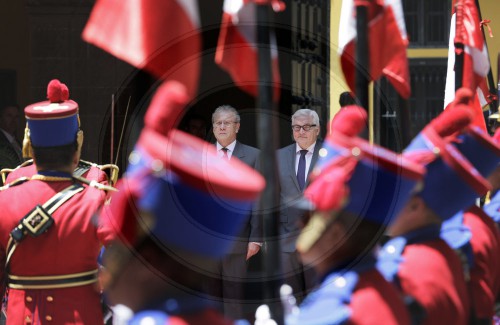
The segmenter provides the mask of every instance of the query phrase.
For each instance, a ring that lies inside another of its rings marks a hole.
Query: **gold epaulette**
[[[86,164],[90,167],[91,166],[98,168],[102,171],[104,172],[109,171],[109,181],[112,187],[115,185],[118,179],[119,173],[119,168],[117,165],[113,164],[108,164],[100,165],[87,161],[81,159],[79,164]],[[76,176],[80,176],[82,175],[78,175]]]
[[[28,159],[30,160],[27,160],[18,166],[12,169],[13,168],[4,168],[1,170],[0,171],[0,176],[2,180],[2,181],[5,185],[6,179],[9,173],[17,169],[28,166],[33,164],[33,159]]]
[[[102,184],[94,180],[89,180],[83,177],[79,176],[73,175],[73,178],[91,187],[101,190],[107,191],[111,191],[115,192],[118,191],[115,187],[107,185]]]
[[[19,185],[31,179],[27,177],[21,177],[5,185],[0,187],[0,191],[3,191],[11,187]]]

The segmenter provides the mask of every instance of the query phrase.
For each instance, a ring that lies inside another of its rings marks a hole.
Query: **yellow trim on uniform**
[[[97,282],[97,278],[91,280],[76,282],[63,284],[41,285],[28,285],[8,284],[8,287],[12,289],[52,289],[67,288],[79,286],[82,286],[90,284]]]
[[[69,278],[85,276],[95,274],[97,275],[98,271],[98,269],[94,269],[94,270],[84,272],[69,274],[62,275],[44,276],[23,276],[9,275],[9,279],[18,280],[58,280],[69,279]]]

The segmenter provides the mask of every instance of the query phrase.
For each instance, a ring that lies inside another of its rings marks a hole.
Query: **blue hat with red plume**
[[[221,257],[229,251],[245,222],[250,216],[252,206],[266,184],[263,177],[254,170],[238,160],[221,160],[212,145],[181,131],[174,129],[181,117],[188,100],[186,89],[181,83],[170,81],[163,84],[157,91],[145,116],[145,125],[133,152],[129,158],[129,165],[124,178],[117,185],[119,192],[114,195],[108,209],[103,210],[102,219],[110,221],[121,239],[133,246],[138,244],[144,236],[152,237],[160,244],[202,256],[216,259]]]
[[[484,177],[488,177],[491,172],[497,167],[500,162],[500,142],[498,142],[499,133],[492,138],[485,130],[478,126],[474,125],[470,125],[462,129],[460,133],[456,134],[453,143],[461,153],[480,173]],[[460,113],[459,110],[466,110],[471,111],[472,109],[469,105],[474,94],[471,90],[464,88],[460,88],[456,93],[454,102],[450,104],[446,111],[450,113]],[[447,119],[442,119],[436,118],[433,122],[435,126],[436,130],[440,130],[439,133],[441,137],[452,136],[449,131],[449,127],[443,126],[447,123]]]
[[[79,130],[78,104],[69,98],[69,91],[67,86],[55,78],[49,82],[47,89],[47,101],[40,102],[27,106],[24,111],[27,122],[27,128],[25,134],[25,142],[30,141],[32,146],[39,147],[49,147],[65,145],[73,143],[77,140],[77,134]],[[28,147],[28,143],[22,145]],[[29,148],[23,148],[25,152]]]
[[[424,180],[424,186],[418,194],[424,201],[442,220],[446,220],[461,210],[472,205],[477,197],[486,194],[490,187],[488,183],[473,166],[456,148],[452,143],[451,135],[460,133],[467,128],[472,120],[472,113],[468,109],[457,107],[453,109],[447,109],[422,130],[404,151],[404,156],[425,166],[427,170]]]
[[[393,152],[378,146],[372,145],[365,140],[356,136],[362,129],[366,122],[366,113],[358,107],[350,106],[339,111],[332,123],[330,135],[326,138],[319,157],[318,162],[312,173],[312,181],[303,194],[314,206],[314,210],[318,212],[328,212],[316,214],[325,221],[331,217],[330,211],[347,211],[364,220],[383,225],[389,224],[410,197],[415,187],[422,179],[425,172],[423,167],[408,160]],[[306,250],[322,234],[317,231],[310,231],[311,227],[306,227],[299,238],[297,248],[302,251]],[[317,236],[311,240],[311,236]]]

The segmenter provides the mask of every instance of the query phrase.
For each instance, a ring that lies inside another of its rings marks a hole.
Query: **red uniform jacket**
[[[472,233],[471,244],[473,252],[473,258],[474,264],[470,271],[470,284],[472,295],[473,306],[475,311],[476,317],[480,319],[491,319],[494,314],[494,307],[496,298],[499,292],[500,280],[500,262],[498,258],[500,257],[500,233],[494,221],[479,208],[474,206],[464,213],[463,223],[470,228]]]
[[[325,277],[318,289],[310,293],[300,306],[299,315],[290,317],[285,320],[286,325],[316,324],[320,325],[341,324],[364,325],[401,325],[410,324],[409,314],[397,289],[383,278],[379,271],[372,267],[359,273],[346,269],[341,269]],[[353,273],[357,274],[354,280]]]
[[[36,167],[34,164],[30,164],[23,167],[19,167],[13,170],[7,176],[5,184],[7,184],[18,179],[22,177],[31,177],[37,173]],[[98,182],[106,185],[108,181],[108,177],[106,173],[97,167],[91,166],[89,170],[81,176],[89,180],[94,180]]]
[[[360,278],[352,297],[350,306],[352,314],[347,324],[397,324],[399,325],[410,324],[408,312],[399,294],[392,284],[388,283],[380,274],[379,272],[374,269],[360,274]]]
[[[402,291],[416,299],[425,310],[426,314],[424,325],[440,325],[445,324],[464,325],[468,324],[470,305],[461,262],[458,255],[442,239],[435,239],[407,245],[402,253],[403,261],[399,267],[398,278]]]
[[[70,274],[89,271],[97,268],[97,259],[101,245],[111,240],[111,233],[95,225],[93,215],[105,200],[105,192],[85,186],[83,191],[73,196],[53,213],[54,225],[38,237],[27,236],[18,246],[12,256],[9,266],[11,275],[24,276],[42,276]],[[61,324],[103,324],[99,294],[96,283],[72,288],[48,289],[8,289],[7,324],[42,323]],[[71,181],[57,181],[47,182],[39,180],[32,180],[0,192],[0,204],[2,211],[0,222],[0,278],[3,281],[7,275],[4,268],[6,249],[10,232],[28,212],[38,204],[42,205],[56,193],[69,186]]]

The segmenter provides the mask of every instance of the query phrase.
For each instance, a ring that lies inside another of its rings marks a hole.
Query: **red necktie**
[[[229,160],[228,153],[227,155],[228,148],[223,147],[223,148],[220,149],[223,151],[223,159],[228,160]]]

